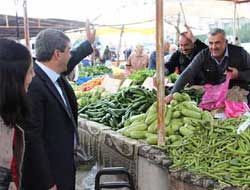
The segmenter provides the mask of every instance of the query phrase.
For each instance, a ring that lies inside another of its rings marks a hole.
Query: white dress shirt
[[[57,81],[57,80],[60,76],[60,75],[45,65],[37,61],[36,60],[37,65],[43,70],[50,79],[55,86],[64,102],[64,103],[67,107],[67,104],[63,94],[62,90]]]

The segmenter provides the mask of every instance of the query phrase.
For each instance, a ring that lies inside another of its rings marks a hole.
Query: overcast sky
[[[145,1],[148,2],[153,2],[153,0],[139,0],[139,2],[135,0],[75,0],[27,0],[27,8],[29,17],[49,18],[60,18],[67,19],[84,20],[84,21],[88,18],[91,20],[95,19],[98,17],[97,21],[105,17],[105,20],[117,20],[119,14],[124,14],[124,10],[130,8],[130,12],[126,11],[127,17],[133,17],[136,19],[135,13],[138,13],[138,6],[143,5]],[[23,9],[22,4],[23,0],[0,0],[0,14],[6,14],[15,15],[16,10],[15,1],[18,1],[17,6],[19,16],[23,16]],[[143,10],[143,16],[150,14],[155,8],[151,6],[151,10],[148,10],[148,14]]]
[[[65,18],[78,19],[82,19],[87,17],[87,16],[91,17],[92,16],[96,13],[100,12],[100,7],[106,6],[101,4],[106,1],[101,1],[93,0],[27,0],[28,16],[33,17],[47,18],[49,17],[60,18],[67,17]],[[21,16],[23,14],[22,5],[22,0],[0,0],[1,4],[0,9],[0,13],[7,14],[15,14],[16,9],[14,1],[18,1],[18,12]],[[111,0],[109,1],[114,3],[117,1]]]

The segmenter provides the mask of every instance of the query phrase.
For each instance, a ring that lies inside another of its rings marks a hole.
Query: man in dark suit
[[[85,57],[93,52],[91,45],[95,39],[95,33],[90,31],[87,27],[87,40],[81,44],[75,49],[71,50],[70,44],[70,40],[62,31],[51,29],[47,29],[40,32],[37,37],[35,46],[36,52],[36,57],[37,61],[34,65],[35,77],[29,88],[29,95],[32,105],[32,110],[31,117],[25,123],[24,127],[27,141],[23,172],[23,188],[26,190],[75,190],[75,176],[74,151],[78,143],[77,122],[77,104],[75,95],[69,83],[65,80],[64,75],[72,71],[75,66]]]

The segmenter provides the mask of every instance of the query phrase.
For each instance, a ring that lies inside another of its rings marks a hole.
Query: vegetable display
[[[108,74],[112,73],[112,69],[107,68],[106,66],[93,66],[89,67],[80,67],[79,70],[79,77],[85,76],[83,77],[92,76],[97,76],[101,75]]]
[[[79,86],[78,89],[82,91],[88,91],[92,89],[97,86],[101,85],[103,80],[103,78],[96,78],[94,79],[93,79]]]
[[[236,133],[237,127],[241,123],[247,119],[244,116],[237,119],[229,119],[222,121],[216,121],[212,124],[208,125],[206,122],[200,122],[199,125],[195,125],[195,129],[192,134],[186,135],[173,143],[167,145],[168,154],[169,154],[173,160],[174,164],[171,169],[178,169],[183,168],[200,175],[207,176],[224,183],[235,186],[239,186],[248,189],[250,188],[250,131],[249,129],[239,135]]]
[[[131,74],[128,78],[132,80],[133,80],[133,84],[136,85],[140,85],[144,82],[147,77],[151,77],[155,74],[155,70],[143,69],[141,70],[135,71],[135,72]]]
[[[187,88],[182,91],[182,92],[186,93],[190,96],[192,100],[196,102],[198,105],[201,101],[202,97],[204,93],[204,90],[200,89],[189,88],[188,90]]]
[[[136,86],[130,86],[132,87],[122,89],[117,93],[101,99],[95,103],[86,106],[79,110],[79,116],[87,119],[101,123],[105,125],[110,126],[115,130],[119,129],[123,127],[126,120],[132,116],[137,115],[141,113],[145,113],[150,106],[155,102],[156,98],[155,92]]]
[[[243,189],[250,189],[250,128],[240,134],[236,133],[237,127],[249,118],[246,116],[222,120],[215,120],[212,116],[210,112],[201,110],[193,99],[198,100],[201,95],[193,90],[181,93],[173,93],[173,99],[169,105],[165,105],[165,146],[166,154],[173,160],[173,164],[169,170],[185,170],[196,174],[214,179],[227,186],[241,187]],[[86,94],[78,101],[83,107],[79,111],[79,116],[89,120],[95,121],[111,127],[113,129],[132,139],[141,139],[152,145],[157,145],[157,122],[156,97],[155,91],[150,91],[141,87],[135,86],[122,89],[119,92],[100,99],[101,90],[94,93]],[[191,98],[189,94],[193,95]]]
[[[223,120],[214,120],[210,112],[200,110],[195,102],[191,101],[189,96],[184,93],[174,93],[172,102],[166,108],[165,123],[166,135],[165,139],[166,145],[163,149],[166,149],[166,154],[172,158],[174,164],[171,166],[171,170],[181,170],[185,169],[191,172],[217,180],[221,183],[230,186],[242,187],[242,189],[250,189],[250,128],[240,134],[236,133],[237,127],[247,119],[247,116],[243,116],[236,119],[232,118]],[[135,139],[144,139],[148,144],[155,145],[157,144],[157,126],[156,103],[154,103],[148,110],[146,113],[134,116],[125,122],[125,127],[119,130],[119,132],[128,137]]]
[[[185,93],[179,94],[181,93],[173,93],[173,99],[169,105],[165,107],[165,119],[166,143],[171,143],[181,138],[181,136],[191,135],[195,129],[192,123],[199,123],[204,121],[208,122],[212,122],[213,118],[209,112],[204,112],[199,108],[197,107],[196,103],[192,101],[189,95]],[[147,111],[146,113],[131,117],[125,123],[124,128],[119,130],[122,134],[128,137],[138,139],[144,139],[150,144],[157,145],[157,118],[156,101]]]
[[[104,93],[104,89],[99,87],[96,88],[89,91],[84,92],[80,91],[75,91],[76,97],[77,97],[77,101],[79,108],[81,108],[92,103],[94,103],[98,100],[101,99],[102,94]]]
[[[169,82],[174,83],[175,83],[175,82],[179,77],[179,75],[177,73],[173,73],[167,76],[167,77],[169,81]]]

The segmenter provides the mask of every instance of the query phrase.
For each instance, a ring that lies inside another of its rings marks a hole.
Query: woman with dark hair
[[[21,167],[24,151],[24,137],[23,130],[19,127],[27,116],[29,112],[29,108],[26,93],[34,75],[32,60],[29,50],[24,46],[14,41],[6,39],[0,39],[0,190],[13,190],[20,189]]]

